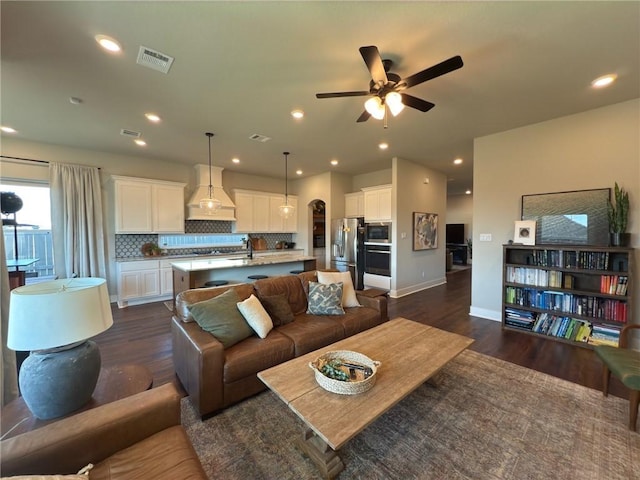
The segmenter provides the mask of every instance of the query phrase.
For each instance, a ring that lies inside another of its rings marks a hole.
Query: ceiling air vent
[[[120,133],[121,135],[130,137],[134,138],[138,138],[142,135],[140,134],[142,133],[134,131],[126,129],[121,129]]]
[[[161,72],[167,74],[174,60],[174,58],[165,54],[144,46],[140,46],[139,53],[137,59],[138,64]]]
[[[272,139],[271,138],[264,135],[256,134],[252,134],[249,138],[252,140],[264,143],[268,141]]]

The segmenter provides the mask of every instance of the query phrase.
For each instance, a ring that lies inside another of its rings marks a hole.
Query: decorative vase
[[[610,245],[613,246],[627,247],[630,243],[630,233],[614,232],[616,233],[610,233]]]

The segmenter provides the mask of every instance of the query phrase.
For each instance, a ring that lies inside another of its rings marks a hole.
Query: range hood
[[[200,200],[208,197],[209,193],[208,189],[209,181],[209,166],[200,164],[195,166],[197,187],[191,196],[187,206],[188,213],[187,220],[212,220],[235,221],[235,205],[223,189],[222,184],[222,174],[223,168],[211,166],[211,182],[213,186],[213,196],[222,202],[222,207],[213,215],[207,215],[199,206]]]

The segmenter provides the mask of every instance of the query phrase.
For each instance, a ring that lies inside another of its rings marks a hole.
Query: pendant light
[[[214,197],[213,193],[212,178],[211,146],[211,138],[214,134],[210,132],[206,132],[205,134],[208,138],[209,146],[209,153],[208,157],[209,173],[208,197],[200,199],[199,206],[204,212],[203,213],[207,215],[215,215],[221,207],[221,201]]]
[[[283,205],[279,206],[279,212],[280,216],[286,219],[290,217],[294,212],[295,208],[289,204],[288,199],[288,178],[287,174],[288,166],[288,156],[291,152],[282,152],[285,157],[285,201]]]

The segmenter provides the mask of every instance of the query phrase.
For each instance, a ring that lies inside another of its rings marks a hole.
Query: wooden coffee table
[[[398,318],[318,350],[258,373],[258,377],[304,421],[307,427],[297,445],[315,462],[325,478],[334,478],[345,468],[337,452],[343,445],[419,386],[429,379],[451,360],[473,343],[472,339],[402,318]],[[350,350],[359,352],[374,360],[380,361],[375,385],[369,391],[356,395],[341,395],[329,392],[318,385],[313,372],[308,364],[322,354],[334,350]]]

